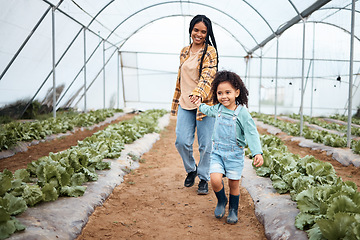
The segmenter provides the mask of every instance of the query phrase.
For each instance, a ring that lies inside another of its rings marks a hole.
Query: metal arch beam
[[[126,38],[122,41],[116,44],[120,44],[118,47],[119,51],[125,43],[135,34],[141,30],[141,29],[150,24],[157,21],[166,18],[173,17],[186,16],[191,17],[194,15],[177,14],[173,15],[164,16],[151,20],[153,21],[148,22],[141,26],[132,33]],[[239,39],[234,36],[229,30],[224,27],[220,25],[215,22],[213,22],[214,24],[218,26],[224,30],[235,39],[235,41],[239,43],[244,50],[246,53],[247,51],[247,50],[245,46],[239,41]]]
[[[338,25],[326,22],[318,21],[306,21],[309,23],[313,23],[322,24],[329,25],[333,27],[337,28],[349,34],[351,34],[351,32],[347,30],[346,29],[339,26]],[[360,38],[357,36],[353,36],[359,41],[360,41]]]
[[[298,15],[294,17],[287,22],[276,31],[276,32],[272,34],[248,52],[248,55],[250,55],[255,51],[260,48],[264,46],[270,41],[276,37],[279,36],[288,29],[295,24],[302,20],[302,19],[307,17],[317,10],[319,9],[326,4],[332,0],[318,0],[313,4]]]
[[[102,12],[103,11],[111,4],[116,0],[112,0],[106,4],[92,19],[87,26],[88,28],[95,20]]]
[[[351,11],[353,10],[346,7],[341,8],[339,7],[325,7],[323,8],[318,9],[321,10],[340,10],[338,11],[342,10],[346,10]],[[360,12],[359,10],[355,10],[356,13],[360,13]]]
[[[114,31],[122,25],[122,24],[135,15],[141,12],[150,8],[159,6],[160,5],[176,3],[184,3],[180,1],[167,1],[169,2],[164,2],[151,5],[141,9],[133,13],[126,18],[114,28],[112,32],[106,37],[106,40],[108,40],[110,36],[114,33]],[[257,40],[254,37],[249,30],[245,27],[238,21],[230,15],[216,8],[206,4],[188,1],[188,2],[185,3],[201,5],[215,10],[229,17],[242,27],[245,31],[249,34],[256,44],[258,44]]]
[[[200,3],[187,1],[186,3],[191,4],[196,4],[205,6],[216,10],[224,14],[232,19],[240,25],[252,38],[254,40],[257,45],[258,43],[254,37],[250,32],[248,29],[247,29],[239,22],[231,16],[223,11],[209,5]],[[138,11],[133,14],[132,14],[122,22],[110,33],[106,39],[108,39],[119,26],[124,22],[130,18],[138,13],[151,7],[152,7],[164,4],[173,3],[180,3],[182,7],[182,4],[186,2],[179,1],[175,1],[160,3],[149,6]],[[269,28],[270,29],[273,34],[275,32],[274,31],[267,20],[264,17],[256,8],[245,0],[241,0],[245,3],[257,13],[263,20]],[[106,4],[92,19],[88,25],[87,27],[89,27],[102,12],[111,4],[116,0],[112,0]],[[185,16],[182,10],[181,11],[183,16]],[[291,0],[288,1],[293,5],[291,1]],[[297,10],[294,5],[295,10],[297,11]],[[245,47],[241,44],[243,48]]]
[[[264,21],[268,26],[273,33],[274,33],[274,31],[267,20],[264,18],[262,14],[260,14],[260,12],[249,3],[247,1],[243,0],[244,4],[245,3],[255,11]]]
[[[300,13],[291,0],[288,0],[288,1],[292,6],[298,15],[300,15]]]

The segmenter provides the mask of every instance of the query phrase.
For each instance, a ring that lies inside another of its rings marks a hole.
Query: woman
[[[190,21],[189,32],[192,43],[182,49],[180,56],[180,62],[175,91],[173,99],[171,112],[175,117],[177,114],[176,139],[175,145],[182,159],[187,175],[184,184],[185,187],[190,187],[194,185],[196,175],[200,180],[198,187],[198,194],[203,195],[208,194],[208,182],[210,179],[209,171],[210,161],[210,156],[212,145],[211,141],[212,131],[215,119],[206,116],[198,110],[196,105],[192,102],[199,100],[210,105],[212,104],[210,91],[213,78],[217,71],[218,59],[216,44],[210,19],[203,15],[197,15]],[[200,156],[201,157],[197,166],[193,154],[193,146],[195,131],[197,132]]]

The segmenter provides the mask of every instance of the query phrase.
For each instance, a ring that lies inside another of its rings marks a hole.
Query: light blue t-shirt
[[[247,109],[247,108],[241,106],[237,106],[242,108],[241,109],[237,117],[236,124],[236,136],[238,145],[244,147],[248,145],[253,156],[258,154],[262,154],[262,150],[259,135],[255,123]],[[210,117],[217,117],[221,105],[220,103],[213,106],[205,105],[207,104],[202,103],[199,108],[201,112]],[[222,107],[222,114],[227,116],[232,117],[235,111]]]

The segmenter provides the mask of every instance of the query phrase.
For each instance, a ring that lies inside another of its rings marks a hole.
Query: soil
[[[196,239],[266,239],[263,225],[256,219],[253,200],[245,188],[240,189],[241,194],[239,208],[239,222],[235,225],[226,224],[224,219],[217,219],[212,215],[216,204],[216,198],[210,186],[208,195],[196,195],[198,180],[197,178],[194,187],[187,188],[182,185],[186,175],[181,159],[174,145],[176,119],[171,117],[169,126],[161,132],[161,137],[153,146],[151,150],[142,156],[140,167],[132,171],[124,177],[124,182],[115,188],[113,192],[102,206],[96,208],[78,239]],[[26,168],[27,163],[53,152],[62,151],[73,145],[77,145],[77,140],[81,140],[97,131],[104,129],[106,125],[92,130],[76,131],[73,135],[29,147],[28,151],[17,154],[9,158],[0,160],[0,171],[6,168],[12,171],[22,168]],[[355,182],[359,189],[360,183],[360,170],[353,166],[343,166],[323,152],[300,147],[285,134],[277,134],[285,143],[290,151],[301,156],[313,155],[320,160],[330,162],[334,167],[338,175],[344,180],[349,180]],[[119,121],[131,118],[134,115],[126,115],[116,120]],[[199,158],[198,152],[194,150],[195,158]],[[260,133],[265,134],[265,129],[258,129]],[[195,142],[194,149],[198,148]],[[228,186],[225,191],[228,195]]]

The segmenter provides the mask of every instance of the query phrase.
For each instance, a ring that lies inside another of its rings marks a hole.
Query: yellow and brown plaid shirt
[[[217,71],[217,54],[216,50],[212,45],[208,45],[207,51],[204,57],[202,67],[201,75],[199,79],[199,82],[196,88],[192,91],[192,95],[201,97],[203,103],[205,103],[209,105],[213,105],[211,99],[211,85],[215,75]],[[190,54],[189,53],[191,45],[183,48],[180,55],[180,64],[178,72],[176,86],[173,98],[171,109],[171,115],[176,116],[178,108],[180,95],[181,95],[180,82],[180,72],[182,64],[187,60]],[[199,71],[201,58],[204,50],[203,48],[199,53],[198,60],[198,64],[197,68]],[[197,116],[197,120],[202,120],[202,118],[206,116],[198,110]]]

